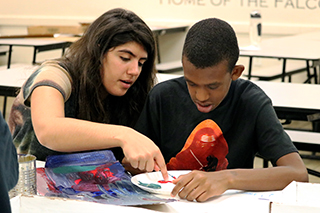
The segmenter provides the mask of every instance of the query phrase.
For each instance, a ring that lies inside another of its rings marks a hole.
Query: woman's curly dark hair
[[[152,32],[145,22],[134,13],[125,9],[117,8],[105,13],[98,18],[90,25],[81,38],[70,46],[64,57],[59,62],[66,68],[72,77],[73,85],[73,91],[77,95],[76,100],[77,104],[77,117],[81,119],[103,123],[118,124],[133,127],[143,107],[147,94],[154,84],[155,72],[155,65],[156,49],[155,40]],[[101,93],[106,91],[103,86],[101,77],[100,70],[104,56],[110,49],[132,41],[136,42],[142,45],[148,54],[147,60],[143,65],[141,74],[125,95],[120,97],[109,95],[104,99],[101,98]]]

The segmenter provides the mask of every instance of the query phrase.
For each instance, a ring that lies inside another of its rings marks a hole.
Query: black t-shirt
[[[136,125],[135,129],[147,136],[158,145],[166,161],[167,162],[178,154],[184,146],[190,134],[198,124],[207,119],[213,120],[220,128],[224,138],[228,145],[228,153],[226,157],[228,161],[228,168],[252,168],[255,155],[258,153],[266,159],[271,161],[274,165],[279,158],[291,152],[297,152],[297,150],[284,130],[274,111],[270,98],[256,85],[249,81],[241,79],[232,82],[228,94],[218,107],[209,113],[203,113],[197,110],[189,95],[186,83],[184,77],[178,78],[157,84],[152,90],[148,96],[146,104]]]
[[[8,195],[8,191],[13,188],[16,184],[18,180],[18,173],[19,175],[18,167],[17,152],[12,141],[12,137],[7,124],[3,118],[1,112],[0,115],[0,159],[0,211],[4,213],[11,212],[9,196]]]

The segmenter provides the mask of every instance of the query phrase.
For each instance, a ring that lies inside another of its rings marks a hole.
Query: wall
[[[213,16],[224,19],[231,23],[239,31],[246,32],[249,21],[249,14],[251,10],[258,9],[262,12],[265,33],[295,33],[307,30],[320,29],[320,0],[66,0],[30,0],[26,1],[20,0],[1,0],[0,13],[0,26],[7,26],[39,25],[44,24],[61,24],[65,25],[72,24],[76,24],[81,21],[85,22],[89,22],[93,20],[105,11],[115,7],[123,7],[132,10],[149,22],[168,22],[175,21],[179,22],[192,23],[200,19]]]
[[[240,43],[246,43],[247,34],[249,23],[249,15],[250,11],[257,9],[261,11],[263,25],[262,32],[265,37],[279,36],[317,30],[320,30],[320,0],[26,0],[1,0],[0,7],[0,34],[4,35],[21,34],[27,34],[27,25],[76,25],[80,22],[90,22],[109,9],[116,7],[123,7],[134,11],[150,25],[165,24],[172,22],[176,22],[186,24],[191,24],[201,19],[209,17],[217,17],[228,21],[234,28],[239,36]],[[179,34],[177,35],[166,35],[160,38],[161,50],[163,61],[175,60],[180,58],[181,48],[185,34]],[[16,61],[15,56],[12,61]]]

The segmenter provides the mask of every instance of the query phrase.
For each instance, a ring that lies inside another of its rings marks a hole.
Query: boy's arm
[[[179,194],[180,197],[191,201],[196,199],[198,201],[205,201],[213,196],[219,195],[230,189],[246,190],[255,191],[280,190],[286,187],[291,181],[308,182],[308,174],[305,166],[301,158],[298,153],[290,153],[280,158],[277,162],[277,166],[268,168],[244,169],[232,169],[213,172],[192,171],[192,172],[173,181],[176,185],[172,192],[173,197]]]

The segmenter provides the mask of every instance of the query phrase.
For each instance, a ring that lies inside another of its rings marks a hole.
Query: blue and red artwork
[[[171,202],[175,199],[163,199],[143,190],[131,183],[131,176],[126,172],[124,168],[115,158],[113,154],[110,150],[102,150],[104,151],[99,151],[60,155],[48,156],[45,167],[37,169],[37,184],[38,194],[45,196],[61,197],[109,204],[122,205],[144,205]]]

